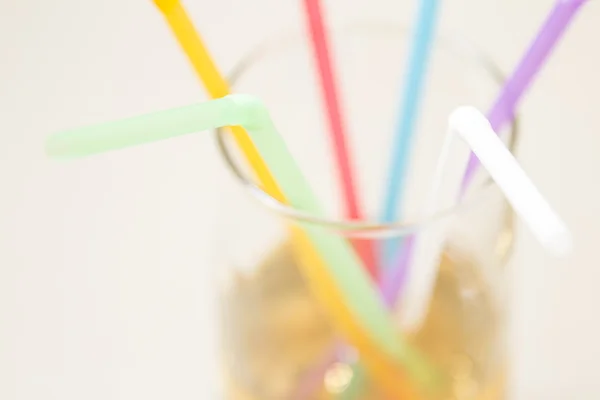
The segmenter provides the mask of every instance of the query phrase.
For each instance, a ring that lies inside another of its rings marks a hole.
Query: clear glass
[[[279,129],[328,213],[326,218],[306,214],[277,202],[259,189],[227,134],[216,135],[225,164],[229,171],[219,189],[220,212],[216,220],[214,254],[218,277],[225,398],[262,400],[351,398],[370,399],[388,398],[368,374],[358,385],[357,392],[352,384],[357,375],[344,360],[331,364],[321,373],[317,370],[332,347],[340,344],[340,336],[306,282],[299,262],[292,251],[288,233],[289,223],[309,222],[332,234],[377,245],[383,240],[423,234],[444,218],[455,217],[445,250],[433,297],[423,326],[408,339],[450,377],[437,400],[503,399],[507,364],[504,350],[506,307],[503,266],[508,258],[513,238],[511,211],[501,194],[482,170],[464,201],[426,221],[417,218],[446,130],[447,116],[456,106],[469,104],[486,109],[504,79],[491,61],[464,42],[441,33],[433,54],[427,88],[414,147],[402,221],[383,225],[376,221],[383,194],[408,42],[408,29],[389,22],[354,23],[332,31],[332,45],[343,107],[365,220],[343,220],[340,191],[329,145],[327,127],[310,47],[302,33],[279,36],[252,51],[237,66],[229,78],[236,92],[256,95],[266,102]],[[513,149],[517,131],[514,125],[502,136]],[[360,361],[360,354],[353,354],[353,362]],[[346,356],[353,346],[347,343]]]

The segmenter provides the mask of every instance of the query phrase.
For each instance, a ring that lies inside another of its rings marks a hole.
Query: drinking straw
[[[189,59],[197,75],[212,98],[218,98],[228,95],[230,91],[228,84],[219,71],[202,40],[179,0],[153,0],[166,19],[181,47]],[[237,145],[242,151],[252,170],[265,191],[280,201],[284,201],[282,194],[263,160],[260,157],[248,135],[242,127],[235,126],[230,128]]]
[[[451,117],[450,123],[458,134],[468,145],[503,193],[512,207],[529,228],[536,238],[548,251],[556,256],[564,256],[571,251],[572,246],[570,233],[564,223],[536,188],[511,152],[507,148],[494,131],[489,120],[474,107],[461,107],[455,111]]]
[[[577,12],[587,0],[558,0],[555,4],[540,30],[511,77],[506,83],[496,101],[487,115],[494,131],[499,134],[504,127],[513,120],[516,108],[523,95],[533,81],[560,39],[566,31]],[[475,155],[471,154],[468,165],[466,169],[461,188],[461,196],[465,193],[471,183],[479,164]]]
[[[244,95],[230,95],[223,98],[185,107],[168,110],[113,122],[56,133],[47,140],[46,150],[49,155],[59,158],[79,157],[161,140],[185,134],[226,126],[244,126],[255,144],[260,154],[291,205],[303,211],[323,216],[323,212],[309,184],[294,161],[282,138],[276,130],[265,107],[253,97]],[[366,351],[374,352],[368,346],[371,342],[376,348],[375,354],[382,354],[391,358],[405,369],[409,377],[423,390],[438,387],[440,376],[423,356],[395,331],[393,324],[378,295],[355,253],[343,238],[327,232],[311,223],[298,223],[307,236],[301,235],[301,240],[308,239],[323,259],[327,274],[322,274],[332,281],[331,287],[338,290],[329,295],[329,301],[341,302],[340,308],[346,309],[352,317],[351,322],[356,329],[344,332],[350,336],[359,337],[358,346],[367,343]],[[402,389],[406,395],[407,387],[403,385]]]
[[[359,220],[364,217],[356,194],[356,185],[354,177],[353,166],[346,139],[346,129],[338,96],[337,83],[330,55],[328,37],[321,6],[320,0],[304,0],[303,2],[315,61],[318,69],[322,95],[328,119],[330,137],[333,147],[335,160],[342,191],[345,208],[345,214],[348,218]],[[371,241],[359,240],[353,241],[354,246],[364,262],[365,267],[375,280],[377,272],[373,250]]]
[[[448,133],[437,166],[434,180],[424,207],[425,217],[431,217],[438,210],[436,206],[440,195],[440,187],[445,174],[449,156],[454,140],[458,136],[464,141],[478,158],[517,214],[525,223],[540,243],[551,253],[556,256],[564,256],[572,250],[572,239],[568,228],[537,189],[515,158],[495,133],[486,117],[474,107],[466,106],[457,108],[450,116]],[[400,319],[402,326],[409,331],[419,329],[426,315],[435,283],[446,236],[453,218],[439,224],[433,229],[427,231],[416,239],[412,276],[408,281],[402,300]],[[455,172],[453,181],[455,185],[454,192],[459,192],[460,176]],[[464,153],[464,160],[467,160],[468,153]]]
[[[402,210],[402,190],[405,184],[410,155],[410,151],[415,133],[419,111],[423,96],[424,88],[439,9],[440,0],[420,0],[416,20],[412,34],[407,69],[405,74],[397,125],[392,146],[392,150],[388,172],[387,186],[384,198],[383,213],[381,218],[383,222],[394,222],[398,217],[398,210]],[[398,246],[396,241],[386,239],[383,243],[383,253],[380,260],[380,269],[390,261],[390,257]]]
[[[385,359],[377,355],[373,345],[368,337],[358,334],[359,330],[354,321],[354,316],[349,313],[342,301],[336,294],[338,290],[330,277],[326,275],[322,260],[299,229],[291,227],[292,242],[297,255],[302,261],[300,265],[312,290],[328,312],[335,325],[345,333],[351,343],[361,350],[363,361],[372,373],[384,386],[397,391],[403,398],[406,392],[405,388],[398,385],[398,379],[395,366],[389,365]],[[181,47],[191,63],[195,71],[212,98],[219,98],[230,94],[229,86],[217,68],[201,38],[179,0],[153,0],[165,18]],[[238,126],[229,127],[237,144],[264,190],[276,199],[285,203],[286,200],[244,129]],[[374,265],[374,261],[369,262],[369,248],[364,248],[358,240],[355,245],[363,256],[367,265]]]
[[[504,127],[513,120],[519,101],[533,81],[573,19],[577,11],[587,0],[558,0],[514,71],[501,90],[487,115],[494,131],[499,134]],[[403,285],[406,280],[405,275],[413,253],[413,241],[410,237],[404,244],[403,248],[393,265],[382,279],[382,292],[385,298],[388,298],[395,302],[398,297]],[[479,163],[475,155],[471,154],[463,179],[459,196],[463,198],[473,178]]]
[[[413,320],[418,312],[420,317],[425,314],[429,305],[429,299],[433,291],[438,270],[441,254],[448,231],[455,219],[455,215],[450,215],[426,225],[418,236],[411,239],[412,254],[413,258],[409,279],[406,285],[402,300],[402,306],[400,310],[402,327],[408,330],[413,330]],[[465,165],[469,154],[465,149],[455,145],[455,140],[454,126],[450,124],[435,168],[434,175],[430,188],[425,198],[421,212],[421,218],[425,221],[431,220],[436,213],[443,210],[445,205],[443,200],[456,199]],[[449,163],[451,153],[464,152],[456,157],[461,162]],[[387,295],[386,299],[390,302],[396,301],[394,297]],[[445,190],[441,188],[445,182]]]

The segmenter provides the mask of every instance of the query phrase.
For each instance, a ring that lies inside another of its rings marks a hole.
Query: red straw
[[[330,128],[330,134],[334,149],[335,158],[344,199],[346,216],[351,219],[361,219],[362,215],[356,194],[355,183],[353,177],[352,164],[350,160],[342,116],[337,94],[337,88],[329,52],[329,46],[321,8],[320,0],[304,0],[304,4],[308,22],[313,49],[319,72],[323,98],[326,107]],[[375,280],[376,277],[375,258],[371,241],[357,239],[353,241],[355,248],[361,257],[368,271]]]

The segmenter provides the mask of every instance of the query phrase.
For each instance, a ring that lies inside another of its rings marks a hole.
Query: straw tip
[[[153,0],[153,1],[158,8],[163,12],[169,12],[179,4],[179,0]]]
[[[254,96],[245,94],[233,94],[223,97],[226,99],[234,103],[243,114],[243,120],[240,124],[245,126],[257,121],[258,120],[270,116],[265,105],[260,99]]]
[[[45,142],[44,149],[46,155],[53,158],[57,158],[61,157],[61,154],[64,153],[64,149],[59,140],[55,139],[57,138],[53,136],[48,138]]]
[[[547,237],[542,242],[545,248],[555,256],[558,257],[565,257],[569,255],[573,252],[573,246],[574,248],[573,239],[571,233],[566,228],[555,232]]]
[[[81,155],[67,138],[65,138],[65,133],[61,132],[53,135],[46,139],[44,146],[44,151],[47,156],[54,159],[70,159],[79,157]]]

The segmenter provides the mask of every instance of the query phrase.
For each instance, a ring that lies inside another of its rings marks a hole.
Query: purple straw
[[[587,0],[558,0],[532,43],[511,76],[505,84],[489,112],[487,117],[496,133],[500,133],[503,128],[514,119],[515,111],[519,101],[526,90],[531,84],[553,49],[565,32],[576,13]],[[396,303],[406,278],[409,264],[412,258],[415,239],[414,234],[407,238],[394,266],[382,277],[381,292],[385,303],[391,309]],[[328,366],[339,360],[335,351],[330,351],[324,357],[318,368],[309,372],[301,387],[300,393],[304,394],[309,387],[314,389],[316,378],[322,378]],[[479,165],[479,160],[472,152],[461,185],[460,197],[463,197],[471,182]]]
[[[566,30],[576,13],[587,0],[558,0],[532,44],[518,65],[512,76],[506,84],[487,116],[494,130],[497,134],[510,122],[514,119],[514,114],[519,101],[524,93],[533,81],[540,69],[544,64],[553,49]],[[464,194],[472,181],[479,164],[479,160],[472,152],[469,161],[461,186],[461,198]]]
[[[519,101],[538,73],[559,40],[563,35],[576,13],[587,0],[558,0],[532,43],[511,76],[505,84],[496,100],[486,116],[497,134],[514,119],[514,115]],[[397,262],[388,274],[384,276],[381,286],[382,294],[387,303],[396,303],[406,279],[408,266],[412,258],[414,237],[410,236],[402,250]],[[472,152],[461,185],[460,198],[462,198],[469,186],[479,165],[479,160]]]

